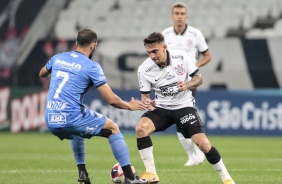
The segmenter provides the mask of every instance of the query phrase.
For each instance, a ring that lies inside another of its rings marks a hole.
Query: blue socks
[[[109,139],[108,139],[111,146],[112,151],[114,155],[114,156],[120,164],[122,166],[120,167],[125,166],[130,164],[129,153],[128,147],[126,143],[122,134],[121,133],[117,133],[110,136]]]
[[[108,139],[111,146],[112,151],[114,156],[120,164],[122,168],[122,166],[130,165],[130,159],[128,147],[126,143],[122,134],[120,133],[116,133],[118,134],[111,135]],[[76,162],[77,165],[81,164],[85,164],[85,146],[84,139],[80,137],[76,136],[70,141],[71,145],[71,146]]]
[[[70,141],[72,150],[75,158],[76,162],[77,165],[81,164],[85,164],[85,148],[84,139],[80,137],[76,136]]]

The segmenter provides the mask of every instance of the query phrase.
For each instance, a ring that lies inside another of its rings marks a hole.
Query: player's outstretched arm
[[[146,109],[149,111],[153,111],[155,109],[156,103],[155,101],[150,99],[150,94],[141,94],[141,100],[145,105]]]
[[[47,69],[45,64],[44,68],[43,66],[39,73],[39,76],[43,78],[45,78],[49,76],[50,73]]]
[[[105,84],[101,86],[97,88],[97,89],[105,101],[110,105],[117,108],[129,110],[146,110],[145,105],[140,101],[133,98],[132,98],[130,102],[126,102],[121,99],[121,98],[114,93],[108,84]]]

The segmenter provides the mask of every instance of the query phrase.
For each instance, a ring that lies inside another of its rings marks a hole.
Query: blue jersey
[[[51,72],[51,78],[47,101],[46,108],[45,119],[48,127],[69,127],[76,126],[85,114],[86,110],[83,104],[83,99],[84,95],[93,84],[96,88],[106,83],[106,79],[103,71],[100,65],[96,62],[91,60],[83,54],[76,51],[66,52],[58,54],[51,58],[46,65],[48,71]]]

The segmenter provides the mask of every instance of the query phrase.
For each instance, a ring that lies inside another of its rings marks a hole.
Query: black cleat
[[[83,170],[82,172],[81,170],[80,175],[78,179],[78,184],[91,184],[89,177],[88,177]]]
[[[135,175],[134,180],[131,180],[127,178],[125,178],[125,184],[148,184],[148,181],[144,179],[140,179],[139,177]]]

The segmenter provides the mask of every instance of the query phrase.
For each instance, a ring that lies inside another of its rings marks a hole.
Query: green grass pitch
[[[75,163],[68,140],[61,141],[54,136],[48,133],[31,133],[11,134],[0,132],[0,184],[75,184],[77,179],[78,175]],[[212,143],[219,151],[230,173],[237,184],[277,184],[282,183],[282,137],[230,137],[210,136],[209,138]],[[184,167],[187,157],[178,140],[176,135],[163,135],[157,134],[152,136],[154,147],[154,153],[157,170],[160,180],[160,184],[221,184],[221,179],[211,165],[206,160],[202,165],[191,167]],[[99,184],[112,184],[109,174],[111,167],[117,162],[112,155],[107,138],[96,137],[86,141],[86,147],[87,153],[86,158],[88,170],[92,183]],[[131,161],[140,176],[144,170],[144,167],[137,150],[135,138],[134,134],[126,134],[125,138],[129,146],[131,157]]]

